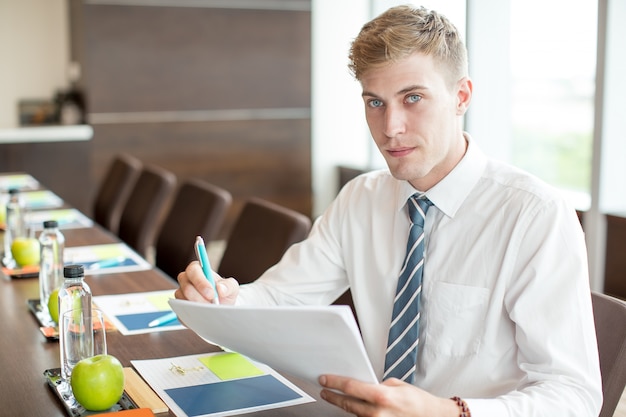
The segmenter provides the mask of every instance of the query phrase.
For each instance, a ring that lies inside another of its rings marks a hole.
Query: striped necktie
[[[409,198],[407,203],[411,224],[407,246],[406,256],[401,269],[395,297],[386,353],[384,379],[395,377],[409,383],[413,383],[415,370],[419,339],[420,299],[422,286],[422,277],[424,258],[424,222],[427,210],[432,203],[424,197],[416,194]]]

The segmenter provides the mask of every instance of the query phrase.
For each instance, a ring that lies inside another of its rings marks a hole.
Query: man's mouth
[[[413,147],[403,147],[399,148],[396,148],[390,149],[387,151],[391,157],[402,157],[407,155],[411,153],[414,149]]]

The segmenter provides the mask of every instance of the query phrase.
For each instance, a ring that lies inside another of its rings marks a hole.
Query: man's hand
[[[187,266],[186,270],[180,273],[177,278],[180,286],[175,292],[175,298],[193,301],[213,302],[215,296],[213,288],[205,276],[198,261],[193,261]],[[239,291],[239,283],[233,278],[224,279],[213,271],[213,277],[216,283],[220,304],[234,304]]]
[[[321,392],[321,396],[324,400],[360,417],[408,416],[423,417],[459,417],[459,410],[455,402],[449,399],[436,397],[417,387],[394,378],[389,379],[377,385],[362,382],[349,378],[333,375],[322,375],[319,380],[320,384],[325,388]]]

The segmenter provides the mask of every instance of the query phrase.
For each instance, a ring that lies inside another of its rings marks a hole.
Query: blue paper
[[[166,389],[165,391],[188,416],[195,416],[241,409],[278,403],[301,398],[301,395],[290,388],[271,375],[264,375],[256,377],[240,379],[180,388]]]
[[[150,328],[149,323],[153,320],[162,316],[168,312],[160,311],[153,311],[155,312],[139,313],[123,315],[117,315],[116,317],[129,331],[145,329],[158,329],[156,328]],[[157,328],[162,328],[172,326],[176,326],[181,325],[180,321],[177,319],[173,321],[159,326]]]

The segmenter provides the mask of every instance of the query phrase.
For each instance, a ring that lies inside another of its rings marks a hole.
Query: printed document
[[[290,306],[268,307],[234,306],[218,305],[180,300],[169,300],[170,304],[178,316],[179,320],[200,336],[211,343],[226,349],[239,353],[266,364],[279,371],[283,371],[317,384],[319,376],[323,374],[335,374],[354,378],[368,383],[377,383],[377,379],[365,350],[361,336],[349,306]]]

